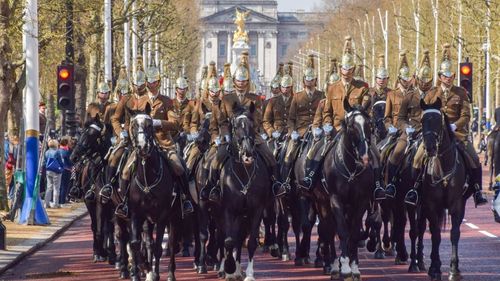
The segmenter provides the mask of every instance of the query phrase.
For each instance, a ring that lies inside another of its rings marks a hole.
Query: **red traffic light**
[[[60,69],[58,74],[61,79],[65,80],[69,78],[70,76],[70,71],[66,68],[62,68]]]
[[[468,65],[462,65],[460,69],[461,73],[461,74],[465,75],[469,75],[471,72],[471,67]]]

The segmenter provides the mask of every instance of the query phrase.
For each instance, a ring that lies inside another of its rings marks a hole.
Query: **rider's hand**
[[[199,136],[199,134],[196,130],[195,132],[191,133],[191,138],[192,140],[196,140]]]
[[[124,130],[120,132],[120,139],[124,139],[128,138],[128,132]]]
[[[266,133],[262,133],[260,134],[263,140],[267,140],[268,138],[267,134]]]
[[[390,126],[388,129],[388,131],[389,135],[393,135],[397,133],[397,128],[393,126]]]
[[[321,128],[317,127],[318,128],[313,128],[312,131],[314,138],[318,138],[321,137],[323,130]]]
[[[272,132],[272,136],[274,139],[278,139],[281,135],[282,134],[278,131],[274,131]]]
[[[191,142],[193,139],[191,134],[187,134],[186,136],[186,140],[189,142]]]
[[[291,132],[290,136],[292,140],[297,141],[300,136],[298,132],[296,131],[292,131],[294,132]]]
[[[214,141],[215,145],[218,146],[221,144],[221,140],[219,136],[217,136]]]
[[[161,120],[159,119],[153,119],[153,127],[161,127],[162,125]]]
[[[412,134],[416,131],[415,130],[413,127],[407,127],[406,130],[405,129],[407,135],[411,135]]]
[[[229,135],[224,135],[225,142],[228,143],[231,141],[231,136]]]
[[[453,122],[451,125],[450,123],[450,128],[454,133],[456,131],[457,127]]]
[[[324,132],[328,134],[333,131],[333,126],[330,124],[325,124],[324,126],[323,124],[323,130],[326,131]]]

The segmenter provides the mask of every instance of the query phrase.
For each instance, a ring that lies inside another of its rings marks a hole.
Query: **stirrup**
[[[95,194],[93,189],[88,190],[85,194],[85,195],[84,199],[89,202],[94,202],[96,198],[95,199]]]
[[[215,186],[210,190],[208,198],[210,202],[211,201],[215,203],[220,203],[221,199],[221,194],[220,187]]]
[[[128,219],[128,205],[124,203],[119,203],[115,210],[115,215],[123,219]]]
[[[189,214],[194,212],[194,208],[192,202],[189,200],[184,200],[183,203],[183,213],[185,214]]]
[[[373,196],[375,201],[379,201],[387,199],[386,198],[385,190],[379,186],[378,188],[377,186],[373,192]]]
[[[101,202],[104,204],[105,204],[110,201],[108,200],[110,199],[113,192],[113,187],[110,185],[112,184],[107,184],[103,186],[100,191],[99,194],[101,198]]]
[[[278,181],[275,181],[272,186],[272,189],[274,196],[279,198],[280,197],[284,196],[287,192],[287,185],[290,185],[287,183],[282,183]]]
[[[397,195],[396,194],[397,191],[395,186],[392,182],[390,183],[386,186],[385,193],[386,197],[393,198]],[[390,192],[387,191],[389,190]]]
[[[412,189],[407,192],[407,193],[404,200],[405,203],[414,206],[416,206],[418,202],[418,194],[416,190],[414,189]],[[411,194],[414,194],[414,198],[411,198]]]

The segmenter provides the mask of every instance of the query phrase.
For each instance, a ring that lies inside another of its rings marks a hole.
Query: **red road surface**
[[[26,259],[0,277],[4,280],[117,280],[118,274],[115,268],[104,263],[91,263],[92,248],[92,238],[89,224],[90,218],[86,217],[78,221],[59,238],[48,244],[39,251]],[[466,221],[462,226],[462,234],[459,247],[460,265],[463,275],[463,280],[500,281],[500,225],[494,222],[488,205],[475,210],[471,201],[468,207],[466,215]],[[255,264],[256,280],[329,280],[329,276],[322,275],[320,270],[311,266],[295,267],[293,261],[283,262],[262,253],[259,248]],[[391,257],[384,260],[374,260],[372,254],[363,249],[360,252],[360,264],[363,280],[428,280],[426,273],[414,274],[407,273],[407,265],[395,266]],[[205,275],[197,275],[191,270],[192,258],[183,258],[179,257],[176,277],[180,280],[217,280],[216,274],[212,271]],[[444,233],[442,237],[441,251],[443,279],[447,278],[450,250],[449,233]],[[429,258],[430,244],[429,234],[427,232],[425,242],[426,265],[430,264]],[[167,257],[162,262],[162,271],[161,280],[166,280]],[[246,262],[246,252],[243,258],[243,270]],[[315,254],[311,249],[311,258]]]

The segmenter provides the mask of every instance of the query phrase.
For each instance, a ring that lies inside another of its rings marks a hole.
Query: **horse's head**
[[[131,137],[132,142],[140,157],[145,158],[149,156],[154,146],[154,133],[153,120],[150,115],[151,109],[149,102],[146,106],[144,111],[136,111],[130,112],[131,119],[130,123]]]
[[[426,104],[422,98],[420,101],[420,105],[423,111],[421,120],[424,145],[427,155],[431,157],[436,156],[438,149],[439,144],[442,138],[444,127],[443,129],[444,119],[441,110],[442,103],[440,98],[437,98],[433,104]]]
[[[202,123],[199,132],[195,138],[194,137],[195,144],[199,147],[200,151],[204,151],[208,149],[210,142],[211,138],[209,128],[210,122],[211,116],[212,118],[212,113],[207,110],[205,111],[206,107],[202,104],[202,109],[204,113],[205,117],[202,121]]]
[[[105,127],[103,123],[101,122],[99,114],[98,114],[92,118],[85,123],[81,134],[70,156],[70,160],[74,163],[78,162],[85,156],[89,156],[97,152],[99,152],[100,146],[104,141],[104,131]]]
[[[377,139],[378,140],[376,141],[385,139],[385,138],[387,134],[387,130],[384,123],[384,117],[385,113],[386,101],[381,100],[376,102],[375,102],[372,107],[372,126],[374,129],[374,133]]]
[[[233,138],[239,153],[240,157],[244,164],[252,164],[255,159],[254,155],[255,147],[255,134],[253,120],[253,114],[256,109],[253,102],[250,106],[248,111],[241,109],[235,111],[235,116],[232,121]]]
[[[369,149],[371,138],[370,118],[366,112],[367,108],[360,106],[351,107],[347,98],[344,101],[345,118],[343,124],[343,128],[351,143],[357,158],[361,160],[366,167],[369,163]]]

